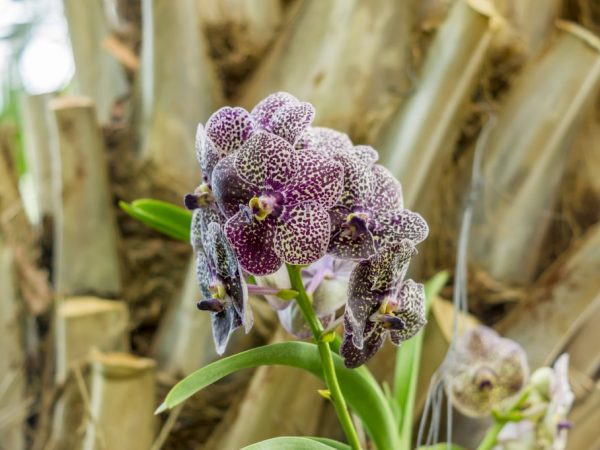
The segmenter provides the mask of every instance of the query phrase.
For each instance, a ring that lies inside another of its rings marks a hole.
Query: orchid
[[[207,208],[197,208],[194,213],[192,224],[191,241],[196,253],[196,271],[202,299],[196,304],[200,310],[211,312],[213,333],[217,354],[224,354],[231,332],[243,325],[247,333],[251,329],[253,321],[252,314],[248,304],[248,292],[241,268],[233,251],[218,221],[218,216],[215,211]]]
[[[411,280],[404,280],[410,259],[415,252],[414,242],[406,239],[396,244],[386,247],[380,253],[358,264],[352,273],[350,280],[348,299],[344,316],[344,338],[340,351],[346,366],[351,368],[360,366],[375,354],[383,344],[387,335],[396,346],[415,335],[426,323],[424,308],[424,293],[423,286]]]
[[[309,264],[321,258],[327,250],[330,232],[330,224],[327,210],[334,205],[341,193],[343,181],[343,169],[340,164],[317,151],[300,154],[286,140],[264,131],[257,131],[236,153],[221,160],[215,167],[212,178],[214,197],[221,211],[228,219],[225,226],[225,232],[236,252],[242,266],[247,272],[257,275],[266,275],[274,272],[284,263],[296,265]]]
[[[526,406],[522,411],[523,420],[507,424],[498,435],[497,450],[531,450],[540,448],[552,450],[565,450],[567,442],[567,433],[571,426],[567,417],[574,400],[574,395],[570,387],[568,377],[568,368],[569,358],[567,354],[563,354],[556,361],[553,367],[541,367],[532,374],[530,382],[532,389],[527,399]]]
[[[465,415],[475,417],[487,416],[493,409],[499,407],[520,392],[526,384],[529,371],[525,353],[521,346],[512,340],[500,337],[494,330],[484,326],[476,326],[465,333],[458,342],[444,368],[444,380],[446,391],[454,406]]]
[[[349,138],[342,133],[324,128],[309,128],[298,145],[307,152],[317,149],[326,153],[344,166],[344,186],[339,200],[329,211],[332,227],[332,232],[328,250],[332,254],[341,258],[364,259],[373,255],[382,247],[409,238],[416,244],[424,240],[428,233],[427,224],[420,215],[403,207],[402,192],[400,184],[387,169],[380,165],[375,164],[378,158],[377,152],[369,146],[353,146]]]

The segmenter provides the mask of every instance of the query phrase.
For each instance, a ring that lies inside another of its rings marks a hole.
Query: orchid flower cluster
[[[567,441],[567,431],[571,427],[567,417],[574,400],[574,395],[570,387],[568,377],[568,354],[563,354],[557,359],[553,367],[540,367],[530,377],[526,355],[522,347],[511,339],[503,338],[486,326],[476,326],[462,335],[444,368],[444,381],[447,394],[456,408],[465,415],[475,418],[493,416],[497,426],[491,428],[478,450],[532,450],[536,449],[565,450]]]
[[[372,147],[353,144],[347,135],[331,129],[310,126],[316,114],[313,106],[281,91],[267,97],[250,112],[238,107],[224,107],[214,113],[205,126],[199,125],[196,137],[196,150],[202,173],[202,183],[183,200],[187,208],[193,210],[191,240],[197,257],[197,274],[202,296],[197,308],[211,313],[216,352],[222,354],[233,331],[241,326],[250,331],[253,319],[248,302],[249,293],[266,293],[286,329],[301,337],[307,337],[309,329],[295,301],[282,294],[294,292],[289,280],[282,279],[286,268],[301,266],[303,287],[312,301],[312,307],[325,327],[334,327],[339,322],[336,313],[343,305],[344,336],[340,351],[347,367],[358,367],[375,354],[387,338],[397,345],[413,336],[425,323],[423,285],[405,278],[410,259],[416,252],[416,246],[427,237],[428,227],[421,215],[404,208],[400,183],[378,162],[378,154]],[[252,275],[253,284],[245,282]]]

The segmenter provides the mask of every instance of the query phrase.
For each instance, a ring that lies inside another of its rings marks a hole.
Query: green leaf
[[[318,437],[309,437],[309,439],[328,445],[328,446],[337,450],[351,450],[351,447],[347,444],[334,440],[328,438]]]
[[[242,448],[242,450],[288,450],[292,449],[297,450],[327,450],[338,449],[343,450],[350,449],[350,447],[340,443],[336,446],[328,445],[329,442],[337,442],[326,439],[322,439],[328,443],[322,442],[314,438],[300,437],[277,437],[259,442]]]
[[[119,205],[126,213],[157,231],[176,239],[186,242],[190,242],[190,232],[192,215],[190,211],[170,203],[152,199],[140,199],[134,201],[130,204],[120,200]]]
[[[465,450],[464,448],[458,445],[454,444],[442,443],[432,445],[428,446],[421,446],[416,449],[417,450]]]
[[[402,444],[400,450],[410,450],[412,438],[412,422],[421,354],[424,332],[423,330],[413,338],[403,343],[397,352],[394,385],[394,396],[397,402],[398,408],[393,410],[399,411],[399,431]],[[444,271],[437,274],[433,277],[425,284],[426,310],[427,316],[431,306],[432,300],[446,284],[449,276],[448,272]]]
[[[314,375],[323,378],[318,349],[316,345],[302,342],[283,342],[255,348],[214,362],[198,370],[176,384],[167,396],[157,413],[176,406],[207,386],[230,374],[246,368],[252,368],[264,365],[282,365],[300,368],[308,371]],[[393,415],[379,386],[372,376],[367,371],[347,369],[338,355],[333,355],[336,372],[343,394],[349,405],[360,418],[379,450],[396,450],[399,446],[398,434]]]

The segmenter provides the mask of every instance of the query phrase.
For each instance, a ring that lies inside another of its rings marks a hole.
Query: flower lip
[[[494,370],[485,366],[478,369],[475,374],[474,379],[475,384],[480,391],[486,391],[492,389],[496,384],[497,376]]]
[[[268,215],[272,215],[274,217],[279,217],[283,210],[284,197],[281,193],[267,189],[259,196],[255,196],[250,199],[248,206],[252,217],[259,221],[265,220]]]
[[[207,299],[197,302],[197,308],[202,311],[208,311],[216,313],[221,313],[224,309],[224,305],[220,300],[215,298],[210,298],[212,299]]]
[[[211,189],[209,183],[204,182],[195,189],[193,193],[189,193],[184,196],[184,203],[185,207],[189,210],[194,210],[201,207],[211,205],[214,201],[214,197]]]

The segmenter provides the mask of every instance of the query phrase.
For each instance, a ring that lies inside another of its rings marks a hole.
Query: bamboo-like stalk
[[[128,86],[124,71],[116,59],[103,48],[103,43],[110,33],[104,8],[102,2],[94,0],[63,0],[64,10],[68,25],[76,68],[74,80],[75,84],[75,94],[91,97],[96,104],[98,113],[97,119],[103,124],[108,122],[111,118],[114,102],[128,92]]]
[[[104,300],[92,297],[76,297],[61,302],[57,308],[55,322],[55,350],[56,380],[57,384],[65,384],[63,393],[55,408],[52,431],[52,444],[58,449],[71,449],[80,447],[82,436],[77,433],[83,422],[83,406],[81,386],[67,377],[72,369],[81,371],[80,367],[88,358],[92,349],[96,348],[102,351],[127,351],[129,347],[127,336],[128,326],[128,308],[123,302]]]
[[[600,421],[600,384],[597,383],[592,390],[581,401],[577,402],[569,417],[573,425],[571,430],[569,431],[568,448],[574,450],[583,450],[600,448],[600,435],[598,432],[598,424]]]
[[[309,0],[297,5],[298,10],[293,21],[281,34],[260,67],[244,89],[241,98],[242,105],[250,108],[269,93],[278,90],[288,91],[302,99],[313,103],[317,111],[316,123],[346,131],[353,130],[355,135],[368,138],[399,102],[402,92],[408,89],[407,66],[411,44],[411,29],[413,17],[413,1],[394,2],[379,0],[364,2],[353,0]]]
[[[494,0],[501,14],[508,18],[511,23],[516,29],[522,42],[524,47],[529,54],[536,54],[547,42],[549,37],[555,33],[555,22],[560,16],[562,5],[562,0],[530,0],[526,1],[518,0]]]
[[[0,235],[0,352],[1,356],[0,362],[0,445],[8,449],[20,450],[25,448],[24,422],[27,414],[28,405],[25,396],[25,357],[21,321],[21,306],[17,294],[13,257],[10,248],[5,245]]]
[[[550,267],[542,277],[528,300],[514,308],[499,325],[498,329],[508,337],[522,344],[525,348],[532,368],[540,366],[557,353],[564,336],[591,303],[600,293],[600,234],[600,225],[595,225],[577,245],[572,248]]]
[[[481,67],[484,63],[496,31],[502,25],[499,16],[481,1],[467,0],[457,0],[438,32],[430,47],[416,84],[416,90],[401,109],[392,117],[382,135],[378,147],[387,166],[402,182],[405,192],[405,204],[412,208],[417,201],[425,198],[426,192],[449,162],[464,114],[464,107],[473,94]]]
[[[175,376],[186,375],[215,359],[217,355],[214,349],[210,314],[198,311],[195,305],[200,298],[200,294],[196,277],[195,260],[191,260],[181,292],[170,305],[164,318],[161,322],[153,348],[153,355],[157,362],[159,371]]]
[[[470,247],[473,259],[497,279],[504,281],[528,282],[534,274],[542,238],[550,220],[549,212],[553,206],[557,188],[563,173],[571,139],[583,113],[587,111],[600,83],[600,41],[590,33],[575,24],[560,22],[557,36],[550,49],[531,62],[516,82],[506,100],[496,126],[490,136],[483,173],[485,187],[477,208],[479,227]]]
[[[117,246],[118,239],[108,177],[104,143],[96,121],[93,103],[89,98],[66,97],[54,100],[50,103],[58,124],[58,141],[52,148],[55,205],[59,205],[55,213],[54,281],[57,292],[64,295],[95,293],[110,296],[117,294],[122,286]]]
[[[198,8],[200,12],[200,19],[205,27],[217,29],[225,27],[231,27],[230,36],[233,48],[242,47],[242,53],[249,52],[260,54],[271,41],[283,19],[283,9],[280,0],[225,0],[217,2],[210,0],[198,0]]]
[[[204,448],[208,450],[236,450],[252,443],[278,435],[313,435],[318,425],[318,421],[324,401],[316,391],[323,387],[323,383],[312,375],[294,368],[282,366],[265,366],[256,370],[244,399],[236,414],[225,419],[215,430]],[[276,333],[271,342],[279,342],[285,340],[285,333],[280,329]]]
[[[140,136],[142,147],[142,157],[149,166],[148,174],[155,183],[168,186],[175,192],[185,192],[199,182],[200,178],[194,151],[194,137],[197,123],[206,121],[221,102],[222,96],[213,65],[208,55],[208,48],[205,37],[200,30],[196,0],[142,0],[142,28],[143,32],[140,76],[141,118]]]
[[[21,103],[24,146],[27,162],[28,171],[32,179],[34,194],[33,202],[35,207],[34,223],[39,224],[43,217],[51,217],[53,213],[52,194],[52,176],[50,142],[53,138],[54,126],[48,107],[52,94],[39,94],[41,95],[23,96]]]
[[[156,383],[154,360],[123,353],[103,353],[96,352],[92,358],[91,395],[91,417],[88,422],[83,450],[99,450],[103,449],[120,450],[147,450],[151,448],[156,426],[156,421],[154,416]]]

